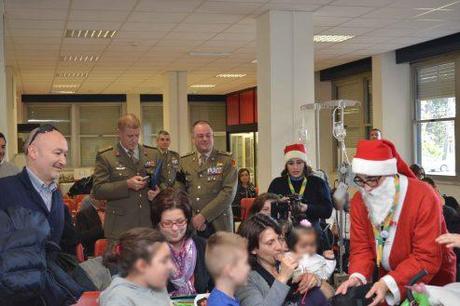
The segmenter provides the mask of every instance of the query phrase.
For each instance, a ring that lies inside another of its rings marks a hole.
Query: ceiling
[[[454,33],[460,32],[460,1],[448,0],[218,0],[4,0],[6,21],[6,63],[14,68],[22,92],[29,94],[49,93],[58,90],[72,90],[78,93],[161,93],[161,75],[168,71],[188,71],[188,84],[216,84],[214,88],[189,88],[190,93],[211,94],[222,94],[256,85],[256,63],[251,63],[256,57],[256,17],[270,9],[307,11],[314,12],[314,34],[340,34],[355,35],[353,39],[340,43],[315,43],[315,71]],[[97,39],[65,38],[66,29],[100,29],[118,31],[111,39]],[[62,57],[69,56],[99,56],[98,62],[85,63],[63,62]],[[235,79],[223,79],[214,77],[221,73],[243,73],[246,77]],[[191,56],[189,52],[222,52],[226,56]],[[75,75],[62,76],[67,73]]]

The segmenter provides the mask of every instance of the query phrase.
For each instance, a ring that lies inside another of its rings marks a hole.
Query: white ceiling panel
[[[92,0],[78,0],[76,1],[72,1],[72,9],[91,10],[121,10],[125,11],[130,10],[133,8],[137,1],[135,0],[96,0],[98,1]]]
[[[111,22],[111,21],[115,22],[119,22],[127,17],[129,13],[128,11],[106,10],[71,10],[69,20],[74,21],[86,21]]]
[[[206,1],[205,3],[199,6],[196,12],[203,13],[237,14],[249,14],[253,11],[262,6],[261,3],[237,2],[217,1]]]
[[[128,19],[128,22],[146,22],[154,24],[161,23],[168,23],[166,24],[172,23],[176,24],[182,21],[187,15],[186,13],[170,13],[148,12],[140,12],[136,11],[131,13]]]
[[[189,71],[189,84],[208,83],[218,84],[214,89],[188,89],[192,93],[224,93],[256,85],[256,64],[251,63],[256,57],[256,17],[270,9],[313,11],[314,34],[350,34],[356,37],[341,43],[315,43],[315,69],[321,69],[454,33],[460,32],[460,2],[437,0],[216,0],[6,0],[6,61],[17,71],[23,91],[29,93],[48,93],[57,72],[89,72],[86,80],[77,80],[81,84],[78,93],[118,93],[161,92],[161,76],[165,71],[176,70]],[[112,39],[100,40],[64,38],[66,28],[119,30]],[[62,62],[61,55],[85,55],[100,56],[99,61],[94,63]],[[217,79],[214,75],[226,72],[248,74],[242,79]],[[210,52],[209,56],[189,56],[190,51],[199,52]],[[211,56],[213,52],[227,52],[227,56]],[[77,81],[55,78],[58,83]]]
[[[167,12],[179,12],[184,13],[182,12],[188,13],[193,12],[195,8],[199,6],[202,0],[157,0],[153,1],[149,0],[140,0],[136,8],[137,11],[144,11]]]
[[[233,24],[241,20],[246,15],[242,14],[238,15],[239,14],[223,14],[201,13],[192,13],[184,19],[183,23],[190,24]]]
[[[334,17],[356,17],[361,16],[374,10],[375,9],[371,7],[351,6],[325,6],[315,11],[315,15],[319,16]]]

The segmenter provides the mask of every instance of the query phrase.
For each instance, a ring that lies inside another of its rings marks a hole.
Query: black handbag
[[[331,301],[331,306],[364,306],[368,305],[372,303],[372,299],[366,299],[365,296],[371,288],[373,286],[370,284],[360,286],[356,287],[348,287],[347,294],[343,295],[339,294],[334,296]]]

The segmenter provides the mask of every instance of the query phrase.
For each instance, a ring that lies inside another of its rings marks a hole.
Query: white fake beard
[[[369,212],[369,216],[372,223],[376,226],[380,226],[389,213],[393,204],[394,196],[396,192],[394,184],[394,177],[386,177],[380,186],[371,191],[367,191],[363,188],[359,188],[364,202]]]

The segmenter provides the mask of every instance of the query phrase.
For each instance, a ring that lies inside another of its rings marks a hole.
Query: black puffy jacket
[[[83,292],[82,288],[65,272],[54,261],[57,245],[50,245],[49,239],[50,229],[48,221],[44,215],[38,212],[29,210],[22,207],[12,206],[0,211],[0,301],[2,306],[12,305],[16,306],[25,305],[29,306],[42,305],[50,305],[55,306],[74,304]]]

